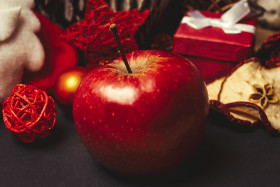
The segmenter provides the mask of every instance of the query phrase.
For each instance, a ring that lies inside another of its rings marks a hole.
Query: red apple
[[[108,65],[91,70],[84,78],[81,82],[75,94],[73,106],[73,114],[75,125],[81,140],[87,149],[94,157],[99,162],[106,167],[116,172],[127,175],[145,176],[150,175],[157,175],[166,172],[182,163],[198,143],[202,136],[204,129],[209,107],[208,100],[208,96],[205,84],[200,74],[194,65],[185,58],[178,55],[167,52],[152,50],[138,50],[126,55],[132,71],[132,75],[128,73],[122,59],[118,58]]]

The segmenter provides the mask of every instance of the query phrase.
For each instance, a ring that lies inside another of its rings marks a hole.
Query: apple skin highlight
[[[209,108],[208,100],[208,96],[205,84],[200,74],[194,65],[184,57],[167,52],[152,50],[139,50],[125,55],[126,56],[133,73],[129,74],[126,69],[124,63],[120,57],[115,60],[110,64],[94,69],[87,74],[81,82],[75,94],[73,108],[73,116],[77,131],[82,142],[95,159],[103,165],[111,170],[124,175],[141,176],[145,176],[158,175],[166,172],[174,168],[183,162],[196,146],[202,137]]]

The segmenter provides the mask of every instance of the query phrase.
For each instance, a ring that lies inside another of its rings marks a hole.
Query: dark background
[[[0,128],[0,186],[73,186],[184,186],[278,186],[279,180],[280,162],[279,158],[280,154],[280,148],[279,136],[268,132],[265,128],[245,129],[238,127],[230,123],[217,113],[211,111],[209,117],[203,138],[199,145],[190,157],[178,168],[162,176],[150,178],[135,178],[120,176],[107,170],[98,164],[89,154],[81,143],[75,129],[73,119],[65,116],[58,107],[57,118],[57,122],[52,136],[32,144],[24,144],[19,141],[7,130],[2,121]]]
[[[272,134],[264,128],[246,129],[238,127],[230,123],[220,115],[211,110],[203,138],[197,148],[181,166],[173,171],[162,176],[150,178],[134,178],[121,176],[111,172],[99,165],[89,154],[81,143],[75,129],[73,119],[65,116],[58,107],[57,118],[57,122],[53,134],[49,137],[31,144],[24,144],[17,140],[5,127],[2,120],[0,123],[0,187],[12,186],[47,186],[105,186],[204,186],[279,186],[280,156],[280,148],[279,135]],[[270,32],[257,30],[257,37],[256,43],[261,44],[263,40],[267,37]],[[46,12],[61,12],[53,9],[61,6],[49,4],[48,5],[42,4],[43,8]],[[66,22],[50,15],[50,16],[54,22]],[[38,9],[38,2],[54,2],[59,3],[63,1],[50,1],[36,0]],[[76,10],[75,14],[83,16],[83,11]],[[71,20],[67,26],[78,20]],[[154,32],[149,32],[150,36],[152,37]],[[146,37],[147,40],[151,42],[151,38]],[[167,16],[170,20],[175,21]]]

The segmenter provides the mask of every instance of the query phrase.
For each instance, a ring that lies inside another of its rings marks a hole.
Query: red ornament
[[[150,13],[148,9],[141,12],[135,9],[128,11],[122,11],[116,12],[112,11],[108,5],[102,0],[88,0],[85,14],[85,18],[81,21],[74,24],[70,27],[66,29],[62,37],[73,44],[80,49],[84,51],[88,63],[92,66],[96,67],[108,62],[117,57],[117,46],[112,33],[110,32],[109,27],[112,23],[116,23],[118,27],[119,35],[122,45],[123,43],[124,51],[127,52],[132,51],[138,49],[137,45],[135,41],[134,37],[138,29],[144,22]]]
[[[22,142],[29,143],[33,142],[37,138],[43,138],[48,136],[55,124],[56,118],[56,111],[54,101],[51,97],[46,94],[46,92],[33,86],[29,85],[21,84],[17,84],[14,88],[10,96],[4,101],[2,110],[3,114],[3,118],[6,128],[15,134]]]
[[[264,42],[260,50],[259,50],[257,55],[263,64],[266,68],[270,68],[279,67],[280,65],[280,32],[276,33],[275,33],[269,36],[267,40],[265,41]]]
[[[55,83],[54,90],[54,98],[57,103],[66,114],[71,114],[72,112],[72,107],[73,103],[74,95],[78,87],[80,82],[88,70],[86,68],[80,67],[75,67],[77,68],[72,68],[63,72],[58,78]]]

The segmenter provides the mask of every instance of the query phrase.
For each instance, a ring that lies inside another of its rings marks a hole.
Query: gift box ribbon
[[[230,34],[238,34],[242,32],[246,32],[255,33],[255,27],[251,25],[244,24],[238,23],[240,20],[250,13],[250,8],[248,3],[247,0],[242,0],[237,3],[221,16],[222,17],[218,19],[216,18],[208,18],[203,15],[203,14],[196,10],[188,13],[189,16],[187,16],[183,17],[182,22],[187,24],[191,27],[195,29],[200,29],[211,26],[214,27],[218,27],[222,29],[225,33]]]

